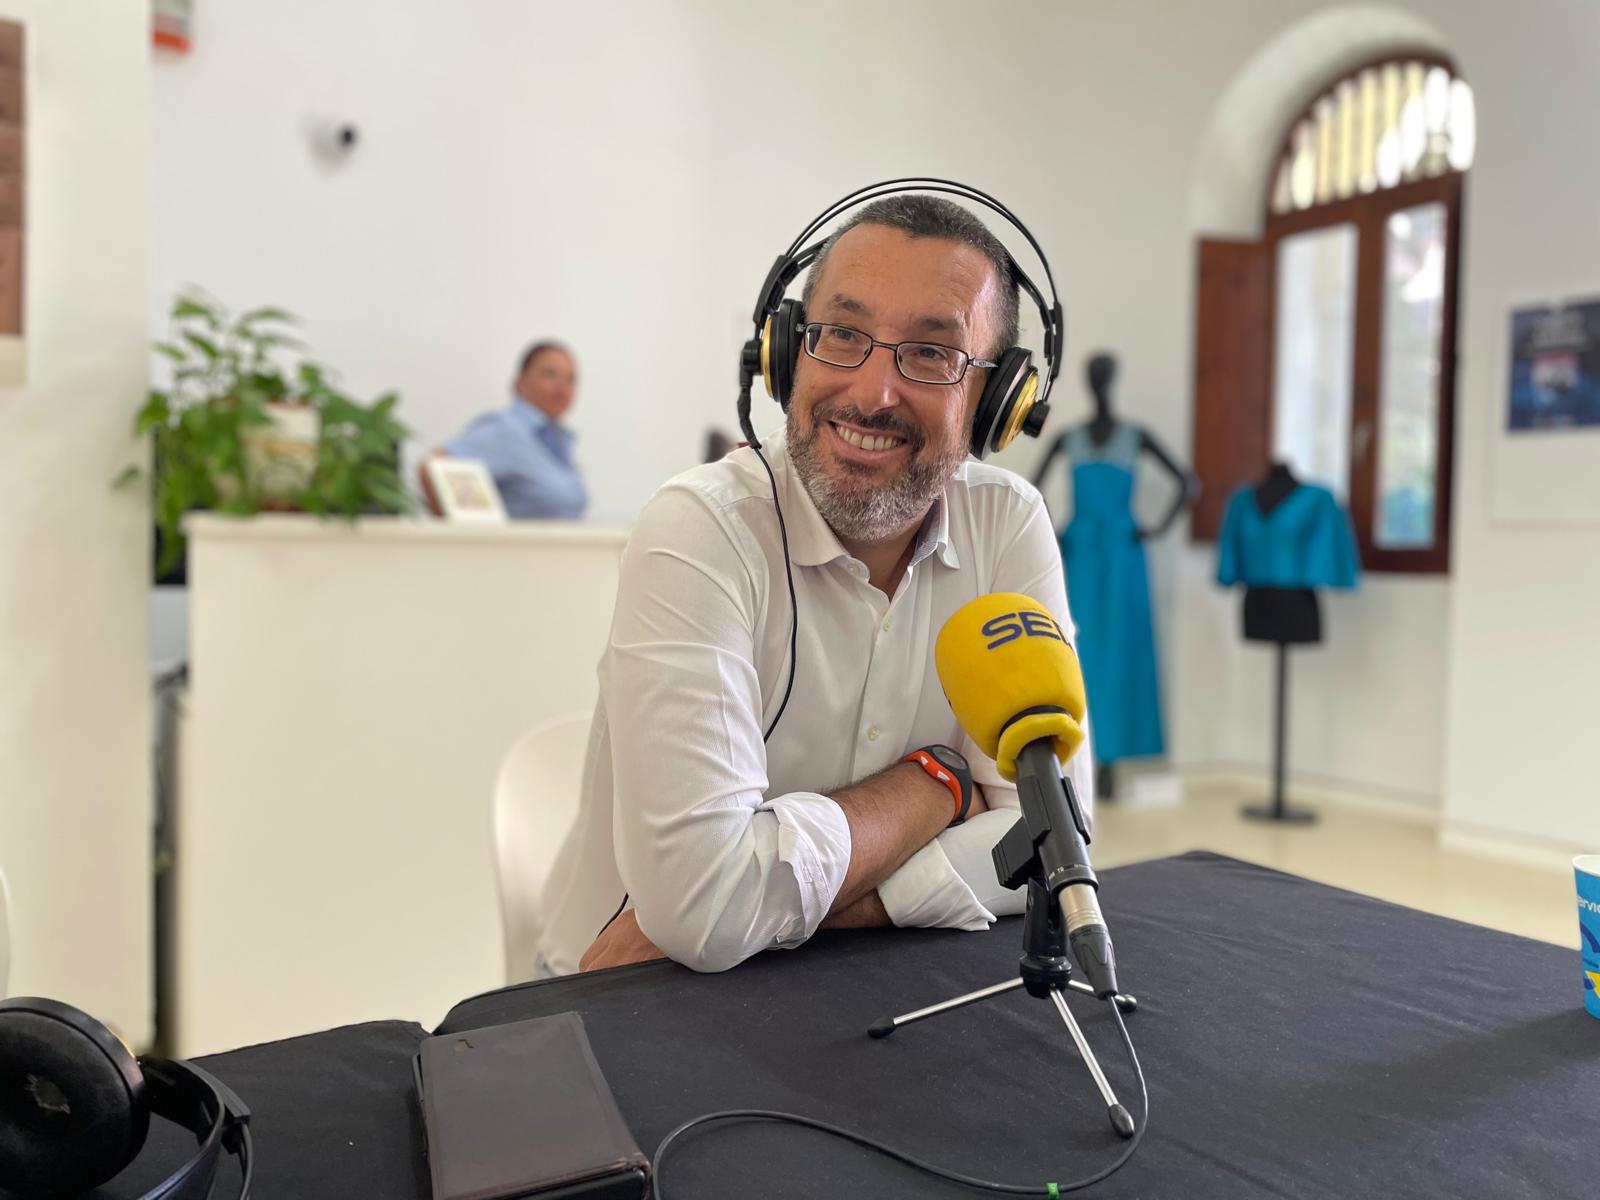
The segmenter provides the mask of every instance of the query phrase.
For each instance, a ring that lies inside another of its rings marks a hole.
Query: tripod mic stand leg
[[[915,1013],[909,1013],[877,1019],[866,1033],[873,1037],[887,1037],[900,1027],[953,1011],[1017,989],[1023,985],[1021,979],[1008,979],[992,987],[980,987],[976,991],[918,1009]],[[1111,1000],[1124,1013],[1132,1013],[1139,1007],[1139,998],[1119,992]],[[1067,987],[1084,995],[1094,995],[1094,989],[1080,979],[1068,979]]]
[[[1110,1122],[1115,1132],[1123,1138],[1130,1138],[1135,1130],[1133,1119],[1128,1111],[1117,1099],[1099,1063],[1059,990],[1051,990],[1050,996],[1074,1041],[1076,1046],[1107,1106]]]
[[[1024,985],[1024,981],[1019,978],[982,989],[902,1015],[880,1019],[869,1028],[869,1036],[876,1038],[886,1037],[900,1027],[1005,993]],[[1138,1002],[1136,996],[1120,993],[1112,998],[1121,1012],[1130,1014],[1137,1010]],[[1093,997],[1096,992],[1086,983],[1075,978],[1068,980],[1067,987]]]
[[[1008,992],[1022,986],[1024,982],[1020,977],[969,993],[899,1016],[880,1019],[869,1028],[869,1035],[874,1038],[886,1037],[900,1027]]]

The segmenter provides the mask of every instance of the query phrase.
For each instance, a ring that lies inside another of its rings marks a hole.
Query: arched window
[[[1475,151],[1475,111],[1471,89],[1454,75],[1447,61],[1414,55],[1377,62],[1343,78],[1315,99],[1290,126],[1274,176],[1267,210],[1271,219],[1410,182],[1468,170]]]
[[[1195,525],[1199,537],[1234,486],[1253,480],[1272,459],[1287,461],[1302,478],[1328,485],[1350,510],[1367,570],[1441,572],[1448,570],[1457,266],[1462,177],[1475,151],[1473,94],[1447,61],[1429,54],[1409,54],[1369,63],[1331,83],[1289,123],[1267,183],[1260,243],[1202,241],[1197,326],[1196,461],[1213,507]]]

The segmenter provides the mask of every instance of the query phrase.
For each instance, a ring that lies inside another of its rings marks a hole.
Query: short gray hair
[[[987,351],[991,357],[1018,343],[1020,296],[1013,263],[1006,249],[982,221],[964,207],[941,197],[914,193],[888,196],[865,206],[829,236],[808,274],[802,295],[802,302],[810,312],[816,283],[835,244],[846,233],[860,225],[873,224],[901,230],[913,238],[938,238],[979,249],[994,267],[1001,282],[1001,296],[996,345]]]

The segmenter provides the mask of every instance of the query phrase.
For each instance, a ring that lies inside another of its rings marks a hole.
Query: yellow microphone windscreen
[[[1003,778],[1015,779],[1015,756],[1028,743],[1044,736],[1053,737],[1057,756],[1064,763],[1081,744],[1086,706],[1084,685],[1077,658],[1051,613],[1031,597],[1014,593],[991,593],[972,600],[947,619],[935,643],[935,663],[943,689],[960,724],[985,753],[995,760]]]

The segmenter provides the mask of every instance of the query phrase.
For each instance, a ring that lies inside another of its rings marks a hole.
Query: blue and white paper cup
[[[1585,1007],[1590,1015],[1600,1019],[1600,854],[1577,856],[1573,862],[1576,880]]]

